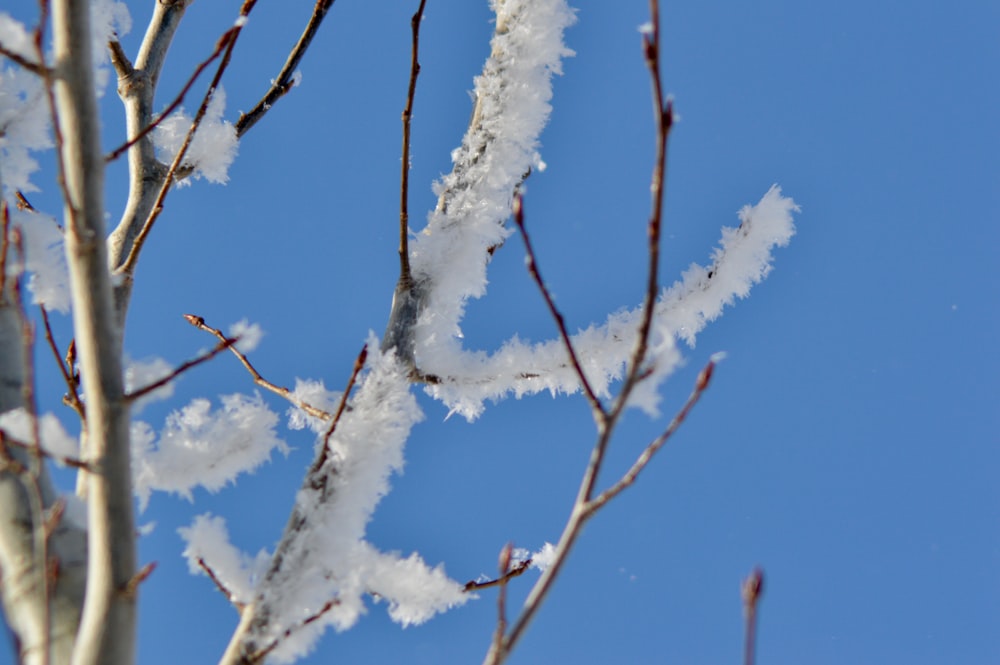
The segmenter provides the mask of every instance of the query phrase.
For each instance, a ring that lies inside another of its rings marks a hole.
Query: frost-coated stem
[[[135,596],[125,592],[136,572],[127,404],[124,398],[121,359],[121,337],[114,306],[105,243],[103,192],[104,168],[90,46],[90,3],[83,0],[56,0],[53,7],[57,121],[62,139],[60,163],[65,184],[66,249],[73,301],[74,330],[88,414],[86,425],[88,447],[84,459],[98,470],[88,480],[88,568],[86,596],[73,661],[74,665],[111,665],[133,663],[135,655]]]

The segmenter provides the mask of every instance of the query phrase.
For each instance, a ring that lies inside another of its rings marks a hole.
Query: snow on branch
[[[665,378],[681,361],[672,339],[679,338],[693,346],[697,334],[738,297],[745,297],[752,286],[770,273],[773,247],[786,245],[794,233],[793,212],[799,209],[792,199],[782,196],[779,186],[772,186],[756,206],[746,206],[739,212],[740,226],[723,229],[721,244],[713,253],[710,267],[691,265],[681,280],[663,291],[657,303],[650,342],[656,378]],[[494,354],[459,350],[457,341],[448,345],[447,352],[439,347],[425,347],[425,353],[433,350],[433,372],[443,380],[428,386],[427,392],[447,405],[454,412],[473,420],[483,412],[485,400],[498,400],[510,395],[517,397],[549,390],[551,394],[573,393],[580,389],[579,380],[559,339],[533,344],[525,343],[515,336]],[[571,336],[584,371],[597,396],[609,397],[611,383],[623,377],[625,365],[634,346],[642,308],[613,312],[602,325],[593,325]],[[656,413],[656,381],[648,380],[640,384],[630,403],[652,413]]]
[[[30,209],[11,210],[11,221],[14,228],[18,229],[23,240],[24,258],[23,265],[14,261],[7,264],[9,274],[25,271],[29,273],[28,288],[31,293],[33,304],[38,304],[67,315],[70,309],[70,300],[69,277],[64,247],[62,230],[54,218]]]
[[[134,490],[144,509],[153,490],[175,492],[190,500],[192,490],[200,485],[211,491],[217,491],[241,473],[252,471],[268,460],[273,448],[287,454],[289,448],[274,432],[279,417],[267,407],[259,394],[252,396],[235,394],[221,397],[222,408],[212,411],[210,402],[206,399],[195,399],[182,409],[169,415],[158,440],[148,423],[133,421],[131,429],[133,475]]]
[[[439,198],[437,209],[429,215],[427,227],[410,245],[413,275],[426,297],[415,332],[420,364],[425,360],[419,349],[440,345],[460,335],[459,324],[468,297],[478,298],[485,293],[488,250],[502,243],[510,232],[503,224],[509,216],[514,190],[531,168],[539,166],[538,139],[551,111],[551,75],[561,73],[561,59],[573,53],[563,45],[563,32],[576,18],[564,0],[494,0],[493,7],[497,15],[491,54],[475,84],[476,102],[473,119],[460,147],[452,153],[453,171],[434,186]],[[421,368],[434,373],[435,367]]]
[[[192,574],[209,574],[231,602],[238,604],[246,604],[252,599],[254,586],[258,577],[264,573],[270,560],[270,554],[262,549],[255,557],[251,557],[237,549],[229,541],[229,537],[224,518],[205,514],[196,517],[191,526],[179,528],[178,532],[187,544],[183,554],[187,561]]]
[[[693,347],[696,335],[710,322],[719,317],[725,305],[732,305],[736,297],[745,298],[753,286],[763,280],[772,268],[772,248],[787,245],[795,231],[792,214],[800,209],[791,198],[782,196],[780,187],[774,184],[755,206],[745,205],[739,212],[740,224],[737,228],[723,227],[721,246],[715,249],[711,266],[707,268],[694,264],[683,273],[682,280],[665,290],[661,297],[658,315],[668,319],[674,334]]]
[[[204,178],[212,183],[223,184],[228,183],[228,169],[238,153],[238,141],[234,125],[223,119],[226,97],[224,89],[220,87],[213,91],[205,114],[184,156],[182,166],[194,169],[193,178]],[[182,108],[158,124],[152,134],[159,159],[166,163],[171,163],[182,146],[192,125],[193,120]],[[178,187],[190,183],[190,179],[177,180]]]
[[[291,520],[269,570],[259,586],[253,610],[258,618],[241,641],[252,654],[264,649],[279,662],[290,662],[308,652],[325,629],[348,630],[366,610],[364,598],[370,593],[389,602],[389,616],[404,625],[415,624],[468,599],[459,584],[448,578],[441,567],[430,568],[416,554],[405,558],[395,553],[380,553],[364,540],[366,527],[379,501],[389,490],[389,475],[403,469],[403,448],[413,426],[424,417],[410,391],[409,371],[392,350],[382,354],[373,335],[368,344],[367,372],[327,442],[325,461],[311,471],[300,490]]]

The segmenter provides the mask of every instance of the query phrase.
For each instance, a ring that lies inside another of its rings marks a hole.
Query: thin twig
[[[71,359],[74,347],[72,342],[67,352],[67,360],[65,365],[55,341],[47,310],[43,304],[39,307],[45,331],[45,337],[52,352],[68,389],[64,400],[77,414],[83,422],[86,418],[84,406],[78,392],[79,381],[74,372]]]
[[[234,599],[234,595],[225,585],[210,566],[205,561],[203,557],[198,557],[197,562],[199,566],[206,574],[215,585],[220,592],[232,603],[239,609],[243,608],[243,604],[238,602]]]
[[[506,610],[507,583],[509,579],[508,574],[510,570],[511,557],[513,547],[511,543],[507,543],[501,552],[499,560],[499,570],[500,574],[498,579],[500,588],[497,600],[497,624],[494,633],[493,642],[491,646],[491,650],[499,651],[504,640],[507,627]]]
[[[230,62],[235,45],[244,25],[243,20],[238,20],[236,24],[220,37],[217,48],[223,48],[223,55],[206,93],[181,146],[168,169],[155,201],[125,260],[116,271],[130,276],[134,271],[141,250],[158,217],[162,211],[165,199],[172,185],[190,146],[196,132],[207,112],[208,107]],[[240,12],[240,19],[245,19],[256,3],[256,0],[245,0]]]
[[[744,581],[741,589],[746,623],[745,628],[744,665],[754,665],[757,625],[757,611],[759,602],[763,592],[764,584],[764,577],[763,570],[759,567],[755,567],[751,573]]]
[[[627,472],[622,476],[620,480],[587,503],[584,510],[588,516],[601,508],[625,489],[632,485],[654,456],[672,436],[676,432],[707,389],[717,360],[713,357],[700,372],[691,393],[682,407],[677,413],[664,431],[646,447]]]
[[[233,37],[234,27],[222,35],[211,54],[197,66],[174,100],[159,114],[157,118],[142,129],[134,136],[105,156],[105,163],[111,162],[118,158],[146,136],[169,117],[172,112],[183,103],[185,97],[198,78],[209,65],[220,56]],[[111,43],[112,52],[122,47],[116,40]]]
[[[657,0],[650,0],[651,30],[643,33],[644,55],[653,90],[653,101],[657,135],[656,140],[657,153],[650,186],[651,196],[651,212],[647,228],[648,238],[648,265],[647,284],[643,306],[643,315],[636,344],[623,385],[612,411],[611,421],[615,421],[625,407],[633,389],[647,374],[643,368],[648,352],[648,345],[659,287],[658,277],[660,258],[660,243],[665,186],[667,145],[673,122],[673,112],[671,100],[665,100],[662,88],[660,64],[659,7]]]
[[[0,198],[0,233],[2,233],[2,238],[0,238],[0,303],[5,304],[7,288],[7,263],[10,247],[10,241],[11,223],[9,209],[9,205],[5,199]]]
[[[540,274],[535,253],[528,233],[525,226],[523,198],[519,191],[513,198],[513,212],[514,220],[521,233],[525,247],[528,271],[536,283],[557,326],[560,336],[569,356],[574,370],[578,377],[587,399],[590,404],[595,422],[601,422],[606,414],[605,409],[593,389],[585,374],[566,326],[564,317],[555,304],[553,299]]]
[[[402,122],[403,126],[401,168],[399,238],[400,284],[410,284],[412,280],[410,269],[408,251],[408,186],[410,166],[411,122],[417,80],[420,71],[419,56],[419,34],[426,0],[421,0],[418,8],[411,19],[412,42],[411,51],[411,65],[406,104],[402,114]]]
[[[125,399],[129,401],[134,401],[158,389],[171,382],[183,373],[213,358],[225,350],[230,348],[239,341],[239,338],[226,338],[210,351],[183,363],[176,368],[169,374],[143,387],[126,394]]]
[[[42,448],[40,454],[43,458],[51,460],[59,464],[69,467],[92,472],[96,472],[96,467],[85,461],[80,458],[56,455]],[[0,436],[2,436],[5,445],[23,449],[34,454],[35,450],[34,444],[13,437],[0,427]],[[0,457],[4,457],[5,453],[0,455]]]
[[[272,85],[262,98],[249,112],[241,115],[235,126],[237,137],[242,138],[273,106],[276,102],[290,91],[295,86],[294,75],[297,67],[304,56],[328,11],[333,4],[335,0],[317,0],[310,18],[298,41],[290,53],[277,77],[272,81]]]
[[[352,372],[346,387],[342,394],[335,414],[327,430],[324,435],[324,443],[311,468],[311,473],[316,473],[323,467],[329,453],[329,443],[344,412],[345,412],[349,396],[366,361],[367,355],[367,346],[364,346],[356,359]]]
[[[29,201],[25,197],[21,190],[15,190],[15,199],[18,210],[28,210],[33,212],[36,210]]]
[[[469,592],[488,588],[504,584],[508,581],[525,573],[530,567],[533,559],[529,558],[517,564],[514,568],[510,568],[506,573],[495,579],[481,581],[471,580],[464,585],[463,591]]]
[[[326,602],[318,611],[311,615],[295,626],[286,629],[280,637],[274,639],[270,644],[250,655],[246,658],[246,663],[259,663],[283,641],[299,630],[318,620],[334,607],[340,604],[339,599],[333,599]]]
[[[291,391],[284,387],[275,384],[265,379],[248,360],[246,356],[235,346],[231,345],[227,348],[237,357],[253,378],[255,384],[282,397],[311,416],[324,420],[332,419],[333,415],[294,397]],[[213,335],[222,342],[230,340],[220,330],[207,325],[202,317],[185,313],[184,317],[187,322],[197,328]]]
[[[137,594],[139,585],[146,580],[150,576],[157,566],[156,562],[150,562],[145,565],[133,576],[129,580],[121,591],[122,594],[131,599],[135,599]]]
[[[30,60],[10,49],[0,44],[0,55],[10,60],[21,67],[30,72],[44,78],[51,76],[52,72],[49,68],[42,64]]]
[[[662,222],[664,183],[666,168],[667,141],[673,122],[672,104],[663,97],[659,61],[659,9],[657,0],[650,0],[652,30],[643,33],[644,56],[652,81],[657,133],[657,156],[651,183],[652,209],[647,229],[649,265],[642,320],[639,326],[636,342],[621,389],[610,410],[595,411],[598,434],[571,513],[563,530],[551,564],[543,573],[530,592],[520,615],[505,637],[493,644],[484,662],[494,665],[504,662],[545,599],[586,522],[600,507],[632,482],[633,478],[610,494],[593,499],[598,477],[601,471],[612,434],[634,388],[652,373],[646,365],[655,306],[658,293],[659,249]],[[663,442],[648,450],[650,455],[662,446]],[[635,470],[636,475],[647,463],[645,459]],[[572,357],[573,349],[567,340],[566,347]],[[684,417],[693,405],[682,409]],[[676,426],[667,428],[671,434]],[[529,251],[529,263],[533,260]]]

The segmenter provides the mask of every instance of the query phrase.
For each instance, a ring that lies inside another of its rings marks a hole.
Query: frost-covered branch
[[[437,612],[468,600],[460,585],[448,579],[441,568],[430,568],[415,554],[406,558],[378,552],[364,540],[365,528],[377,503],[388,490],[389,474],[402,470],[402,449],[412,427],[423,417],[409,388],[409,372],[392,351],[380,353],[376,339],[369,340],[367,372],[332,434],[316,454],[322,464],[312,466],[304,481],[283,536],[266,571],[255,588],[252,602],[243,608],[238,627],[221,663],[253,662],[262,650],[273,648],[273,658],[288,663],[306,651],[326,628],[347,629],[365,611],[364,596],[372,592],[389,601],[389,615],[402,624],[423,622]],[[333,600],[333,605],[307,624],[302,621],[317,614]],[[302,626],[285,639],[289,626]]]
[[[509,216],[514,190],[531,168],[539,165],[538,138],[550,114],[551,76],[561,73],[561,59],[572,52],[563,45],[562,33],[575,19],[564,0],[508,0],[492,3],[497,16],[490,56],[475,84],[476,103],[472,120],[460,147],[452,155],[454,170],[434,187],[439,197],[437,208],[429,217],[426,229],[409,243],[413,285],[397,290],[383,342],[386,348],[394,348],[421,376],[449,376],[444,358],[459,347],[456,337],[467,300],[484,295],[490,250],[503,243],[510,232],[503,224]]]

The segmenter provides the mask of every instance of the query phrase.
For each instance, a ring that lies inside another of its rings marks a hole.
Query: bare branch
[[[126,394],[125,398],[130,401],[134,401],[166,385],[174,380],[183,373],[213,358],[225,350],[230,348],[239,341],[239,338],[226,338],[210,351],[190,360],[186,361],[173,370],[170,374],[143,387]]]
[[[755,659],[755,649],[757,625],[757,611],[759,602],[763,592],[764,584],[764,573],[760,567],[755,567],[751,573],[743,582],[741,592],[744,606],[745,626],[744,665],[754,665]]]
[[[654,456],[679,428],[704,393],[708,386],[717,360],[712,359],[700,372],[693,389],[686,402],[674,417],[662,434],[647,446],[630,468],[618,482],[587,503],[584,511],[589,515],[598,510],[628,487],[632,485]]]
[[[464,591],[474,591],[489,588],[503,584],[510,580],[523,574],[529,569],[533,560],[529,558],[520,562],[514,567],[509,569],[506,573],[502,573],[498,578],[484,581],[471,580],[464,585]]]
[[[244,366],[253,378],[255,384],[272,392],[282,397],[313,417],[325,420],[331,419],[333,415],[294,397],[291,391],[285,387],[279,386],[265,379],[248,360],[246,356],[236,346],[232,345],[233,341],[226,337],[220,330],[207,325],[202,317],[186,313],[184,317],[187,322],[197,328],[213,335],[222,342],[230,343],[228,347]]]
[[[52,70],[39,62],[35,62],[0,44],[0,55],[10,60],[24,69],[43,78],[47,78],[52,76]]]
[[[499,650],[503,642],[507,627],[506,608],[507,584],[509,579],[508,575],[510,568],[512,551],[513,547],[511,543],[507,543],[501,552],[499,559],[499,584],[500,588],[497,600],[497,624],[494,633],[493,642],[491,646],[491,650]]]
[[[18,210],[28,210],[33,212],[36,210],[29,201],[28,201],[20,190],[15,190],[15,197],[16,203]]]
[[[75,374],[73,359],[75,352],[75,345],[72,341],[68,348],[65,365],[55,341],[47,310],[44,306],[39,306],[45,330],[45,337],[52,352],[68,390],[63,401],[72,408],[83,421],[86,417],[85,408],[78,393],[79,377]]]
[[[329,443],[345,410],[349,396],[356,382],[360,372],[363,368],[367,357],[367,347],[363,347],[356,360],[350,377],[346,387],[342,394],[337,410],[327,430],[324,435],[324,443],[312,465],[311,469],[311,473],[319,473],[327,459],[329,452]]]
[[[406,105],[402,114],[403,133],[402,146],[400,193],[399,249],[400,271],[399,286],[410,286],[412,282],[409,260],[408,239],[408,186],[410,166],[410,141],[411,121],[417,80],[420,71],[419,56],[419,34],[426,0],[421,0],[419,7],[411,19],[412,42],[411,51],[411,65]]]
[[[519,191],[515,196],[513,202],[513,210],[514,220],[521,233],[524,242],[527,258],[527,269],[536,283],[557,326],[560,336],[570,358],[571,363],[590,405],[595,422],[602,423],[608,414],[593,389],[584,372],[566,326],[564,317],[555,304],[553,299],[540,274],[535,253],[525,226],[524,217],[523,198]]]
[[[128,276],[133,273],[141,250],[152,228],[163,209],[164,201],[176,177],[196,132],[207,111],[210,101],[229,63],[236,40],[242,28],[238,25],[227,30],[219,40],[217,47],[224,50],[223,58],[195,116],[181,146],[169,167],[156,199],[145,222],[137,235],[125,260],[118,270]]]
[[[244,605],[234,600],[234,595],[225,585],[210,566],[206,562],[203,557],[198,557],[197,562],[199,566],[211,580],[222,594],[240,610]]]
[[[299,630],[318,620],[335,606],[339,605],[340,600],[334,599],[328,601],[316,612],[305,619],[297,625],[289,628],[284,631],[282,635],[260,650],[248,656],[245,662],[252,664],[262,662],[267,655],[280,645],[281,642],[286,639]]]
[[[329,9],[333,4],[335,0],[317,0],[310,18],[298,41],[290,53],[278,76],[274,79],[270,88],[250,112],[241,115],[235,126],[238,138],[241,138],[272,108],[274,104],[294,87],[294,77],[295,71],[319,28]]]
[[[186,95],[199,77],[209,65],[217,59],[228,45],[234,29],[225,32],[216,44],[214,49],[210,55],[198,65],[174,100],[151,122],[120,146],[109,153],[105,157],[105,162],[111,162],[115,160],[144,138],[173,113],[183,102]],[[111,45],[113,54],[122,49],[116,40]],[[124,70],[119,70],[120,77]],[[125,57],[123,51],[120,57]]]

